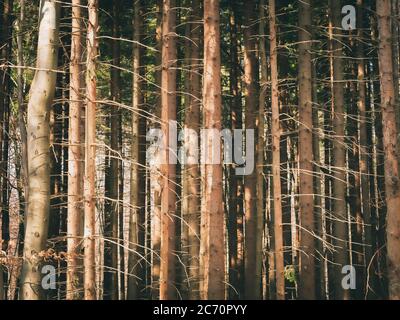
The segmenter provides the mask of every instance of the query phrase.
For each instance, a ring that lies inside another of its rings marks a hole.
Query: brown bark
[[[70,92],[69,131],[68,135],[69,139],[68,171],[69,175],[68,180],[68,203],[67,240],[68,261],[67,278],[67,294],[66,298],[70,300],[75,299],[80,299],[81,295],[80,292],[82,284],[82,280],[78,268],[82,265],[79,257],[82,232],[82,216],[83,212],[82,199],[82,181],[81,163],[82,159],[81,150],[81,121],[83,108],[83,104],[81,92],[83,86],[82,75],[82,63],[81,59],[82,53],[82,27],[81,0],[73,0],[72,5],[72,23],[71,46],[70,81]]]
[[[129,249],[130,247],[128,266],[128,300],[139,299],[143,294],[145,271],[144,250],[145,244],[144,240],[145,226],[145,174],[144,170],[145,160],[145,153],[143,149],[145,146],[145,119],[142,110],[143,110],[144,102],[142,83],[142,62],[143,60],[141,46],[134,42],[133,49],[133,102],[132,123],[131,178],[131,207],[129,233]],[[143,32],[142,23],[142,5],[141,1],[135,1],[134,6],[133,31],[133,40],[137,42],[141,43]]]
[[[379,49],[378,53],[380,74],[381,98],[383,133],[385,180],[386,197],[387,207],[387,267],[389,286],[389,298],[393,300],[400,300],[400,254],[398,250],[400,243],[400,217],[398,213],[400,205],[399,168],[398,164],[397,143],[396,117],[395,108],[395,97],[393,81],[393,55],[391,43],[392,36],[391,29],[391,0],[381,0],[376,2],[377,6],[379,37]]]
[[[256,204],[257,196],[256,192],[257,173],[255,169],[244,177],[244,198],[245,220],[245,299],[261,299],[261,275],[259,266],[261,266],[261,257],[260,252],[256,252],[258,239],[256,238],[261,235],[257,233],[257,211]],[[257,125],[256,121],[257,103],[257,89],[258,67],[256,53],[256,40],[255,36],[257,33],[255,18],[253,15],[256,11],[254,10],[256,6],[254,1],[247,1],[244,5],[244,17],[247,25],[244,28],[244,78],[245,100],[245,125],[246,129],[254,129],[256,134]]]
[[[176,15],[175,0],[163,0],[162,37],[162,69],[161,92],[161,128],[163,135],[163,146],[161,158],[161,173],[162,177],[161,194],[161,251],[160,258],[161,262],[160,271],[160,299],[173,299],[176,295],[175,281],[176,265],[175,248],[176,242],[175,238],[176,204],[175,184],[176,174],[176,166],[174,163],[174,155],[169,152],[169,148],[175,143],[169,139],[170,129],[170,123],[176,120],[176,60],[177,56],[176,47],[176,42],[174,34],[176,22]]]
[[[97,38],[98,26],[98,0],[89,0],[88,5],[89,15],[87,35],[86,91],[87,97],[86,112],[85,135],[85,165],[84,188],[84,296],[85,300],[96,300],[95,275],[95,216],[96,212],[95,208],[96,200],[95,187],[96,161],[96,109],[97,105],[96,98],[96,63],[98,51],[98,42]]]
[[[280,168],[281,164],[280,153],[280,143],[281,129],[280,122],[279,99],[278,74],[277,35],[275,4],[275,0],[269,0],[269,12],[270,34],[270,49],[271,79],[271,97],[272,121],[271,125],[272,135],[272,165],[273,187],[274,211],[274,233],[275,255],[276,298],[279,300],[285,299],[285,288],[283,246],[282,212],[281,191],[281,175]]]
[[[222,192],[222,167],[220,158],[219,164],[204,163],[202,186],[201,227],[200,260],[200,268],[202,273],[201,286],[201,299],[224,299],[225,295],[225,282],[224,221],[223,201]],[[203,114],[204,128],[207,129],[221,130],[221,81],[220,70],[221,66],[220,47],[219,8],[219,0],[204,0],[204,68],[203,91]],[[216,152],[221,151],[221,144],[220,139],[208,139],[205,142],[204,154],[209,155],[214,151]]]
[[[312,75],[311,52],[311,0],[307,0],[299,2],[299,58],[298,62],[299,66],[299,73],[298,77],[299,85],[299,156],[300,184],[299,188],[300,194],[299,198],[300,214],[300,273],[299,296],[303,299],[315,299],[315,268],[314,253],[315,247],[314,238],[312,234],[314,229],[313,194],[313,178],[312,173],[313,169],[312,134]]]
[[[182,235],[186,235],[185,239],[182,237],[182,249],[187,255],[187,272],[189,280],[187,286],[189,299],[199,299],[199,279],[200,219],[199,210],[200,212],[200,170],[198,162],[199,144],[198,138],[200,130],[201,80],[199,67],[200,51],[200,40],[201,30],[199,22],[201,18],[201,9],[199,0],[194,0],[192,4],[194,10],[188,22],[190,32],[189,35],[191,42],[189,45],[189,60],[188,89],[188,106],[185,111],[184,130],[184,151],[186,163],[185,162],[182,179]]]
[[[341,7],[339,1],[330,1],[330,16],[332,27],[331,42],[332,40],[332,68],[331,72],[332,90],[333,118],[333,172],[334,181],[333,182],[333,215],[334,243],[335,247],[334,258],[335,265],[334,270],[334,278],[335,298],[340,300],[349,298],[349,290],[344,290],[342,286],[342,267],[348,263],[347,238],[347,218],[346,195],[346,160],[344,140],[345,131],[344,130],[345,122],[344,111],[344,73],[342,57],[343,51],[341,41]]]

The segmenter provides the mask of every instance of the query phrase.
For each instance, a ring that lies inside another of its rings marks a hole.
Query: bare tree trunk
[[[86,107],[85,142],[86,149],[85,154],[84,198],[84,296],[85,300],[96,300],[95,273],[95,218],[96,210],[95,206],[96,202],[95,186],[96,164],[96,108],[97,104],[96,85],[96,64],[98,48],[97,32],[98,30],[98,0],[89,0],[88,5],[89,15],[87,35],[87,62],[86,85],[87,103]]]
[[[379,49],[378,54],[380,75],[383,136],[384,152],[385,160],[384,164],[385,172],[385,183],[387,207],[387,266],[389,286],[389,298],[393,300],[400,300],[400,254],[398,250],[400,243],[400,217],[398,213],[400,205],[399,168],[398,164],[396,118],[395,107],[395,97],[393,81],[393,65],[391,39],[392,41],[391,24],[391,0],[381,0],[376,2],[378,19],[379,37]]]
[[[199,138],[201,95],[200,56],[200,42],[201,28],[199,22],[201,18],[201,9],[199,0],[194,0],[192,4],[194,10],[190,17],[188,24],[190,32],[189,34],[191,41],[190,45],[188,62],[190,62],[188,80],[188,107],[185,111],[184,130],[184,149],[185,161],[182,179],[182,234],[186,234],[186,243],[183,243],[184,238],[182,236],[182,251],[186,252],[187,258],[187,270],[189,281],[187,286],[189,299],[199,299],[199,280],[200,221],[200,170],[198,162],[199,146]]]
[[[145,274],[145,262],[143,259],[145,253],[144,248],[145,244],[144,240],[145,226],[145,170],[144,172],[145,159],[143,149],[145,146],[145,119],[142,111],[144,104],[142,82],[142,51],[140,47],[137,43],[141,42],[143,33],[142,24],[142,5],[141,1],[135,1],[134,6],[133,31],[133,40],[136,42],[133,46],[133,108],[132,117],[131,184],[131,208],[129,232],[129,246],[130,250],[128,264],[128,299],[131,300],[139,298],[143,295],[143,286]]]
[[[299,145],[300,195],[299,199],[300,211],[300,275],[299,296],[303,299],[315,299],[315,265],[314,256],[315,246],[313,234],[314,228],[313,193],[313,178],[312,173],[313,169],[312,130],[312,75],[311,52],[311,26],[312,22],[311,17],[311,0],[299,1],[299,62],[299,122]]]
[[[335,265],[334,270],[334,278],[335,298],[340,300],[345,299],[349,299],[349,291],[342,288],[342,267],[347,264],[348,258],[347,243],[347,235],[348,231],[347,226],[346,187],[346,172],[345,174],[346,163],[345,144],[344,137],[345,133],[344,128],[345,124],[344,109],[344,72],[342,59],[341,28],[341,7],[339,2],[330,0],[330,15],[332,26],[332,44],[333,68],[331,77],[333,92],[332,90],[333,116],[333,175],[334,179],[333,184],[333,213],[334,243],[335,247],[334,258]]]
[[[41,298],[41,262],[40,253],[46,249],[47,232],[49,215],[50,189],[49,120],[50,108],[54,97],[56,78],[58,38],[60,5],[54,1],[45,0],[41,2],[37,59],[37,70],[31,87],[30,98],[28,105],[28,146],[29,198],[23,256],[24,260],[21,278],[21,285],[20,300],[36,300]]]
[[[161,92],[161,128],[163,135],[163,144],[161,168],[162,181],[161,192],[161,249],[160,288],[160,299],[173,299],[176,295],[175,281],[176,267],[175,247],[176,243],[175,227],[176,215],[176,196],[175,191],[176,187],[175,183],[176,175],[175,155],[170,150],[176,142],[170,139],[170,124],[176,123],[176,62],[177,56],[175,35],[176,15],[175,0],[163,0],[162,39],[162,69]]]
[[[225,285],[224,218],[222,188],[222,170],[221,159],[215,159],[218,164],[212,164],[208,161],[212,154],[221,151],[221,143],[219,137],[219,133],[221,129],[221,85],[220,68],[221,64],[220,49],[219,6],[219,0],[204,0],[204,69],[203,92],[203,114],[204,128],[214,132],[204,138],[204,158],[206,162],[204,166],[204,176],[202,180],[202,187],[203,193],[201,211],[201,232],[200,255],[200,268],[202,272],[201,299],[224,299],[225,293]],[[217,130],[218,139],[214,136]]]
[[[261,255],[256,252],[257,244],[257,236],[261,235],[257,233],[257,212],[256,204],[257,196],[256,191],[257,183],[257,173],[255,169],[244,177],[244,203],[246,224],[245,235],[245,299],[261,299],[261,275],[259,265],[261,266]],[[254,15],[256,5],[254,1],[247,1],[244,5],[244,14],[247,25],[244,30],[244,74],[245,96],[245,124],[246,130],[249,129],[257,130],[256,116],[257,104],[257,89],[258,67],[256,53],[256,39],[254,35],[257,33],[256,24]]]
[[[83,193],[81,179],[82,181],[81,163],[82,159],[81,148],[81,124],[83,103],[81,91],[83,87],[82,74],[82,25],[81,0],[73,0],[72,5],[72,23],[71,46],[70,81],[70,92],[69,131],[68,135],[69,139],[68,171],[69,175],[68,180],[68,203],[67,240],[68,261],[67,278],[67,294],[66,298],[70,300],[81,298],[82,278],[80,274],[79,269],[81,262],[79,258],[82,232],[82,216],[83,212],[82,193]]]
[[[285,299],[284,259],[283,254],[284,251],[283,244],[282,213],[281,190],[281,176],[280,167],[281,163],[280,156],[280,142],[281,130],[280,121],[279,100],[277,48],[277,32],[276,23],[275,0],[269,0],[269,13],[270,35],[270,53],[271,75],[271,95],[272,121],[271,125],[272,131],[272,165],[273,187],[274,211],[274,233],[275,255],[276,299],[281,300]]]

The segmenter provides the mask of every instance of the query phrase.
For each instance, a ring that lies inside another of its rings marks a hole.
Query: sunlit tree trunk
[[[50,108],[52,104],[55,90],[58,46],[59,15],[60,5],[54,1],[44,0],[40,6],[39,35],[35,76],[31,88],[28,106],[28,123],[27,127],[28,139],[28,185],[29,191],[28,210],[26,218],[26,226],[23,255],[24,260],[22,269],[20,299],[25,300],[35,300],[40,299],[42,290],[41,285],[41,262],[40,253],[46,249],[46,244],[48,229],[50,194],[50,166],[49,143],[50,133],[49,122]]]
[[[175,190],[176,168],[174,152],[169,152],[175,141],[170,140],[170,125],[176,121],[176,60],[177,58],[175,33],[176,15],[175,0],[163,0],[162,37],[162,69],[161,92],[161,128],[163,135],[163,146],[161,158],[161,173],[162,177],[161,194],[161,251],[160,258],[161,262],[160,275],[160,299],[173,299],[176,295],[175,281],[176,267],[175,247],[176,243],[175,227],[176,219],[176,197]]]
[[[98,49],[98,42],[97,38],[98,26],[98,0],[88,0],[88,6],[89,14],[88,18],[87,41],[86,86],[87,102],[86,106],[85,143],[86,148],[85,153],[84,199],[84,296],[85,300],[96,300],[95,273],[95,218],[96,210],[95,206],[96,202],[95,186],[96,164],[96,108],[97,104],[96,85],[96,64]]]
[[[219,138],[219,132],[221,128],[221,79],[220,72],[221,68],[219,16],[219,0],[204,0],[204,68],[203,91],[203,123],[205,129],[213,129],[214,134],[217,130],[218,138],[211,134],[204,138],[202,151],[205,159],[202,181],[201,227],[200,260],[200,268],[202,273],[201,286],[201,299],[224,299],[225,293],[225,269],[224,218],[222,188],[222,172],[221,157],[216,159],[217,165],[208,161],[213,152],[221,152],[221,142]]]
[[[68,135],[69,139],[68,172],[68,201],[67,242],[68,258],[67,281],[67,299],[79,299],[81,296],[80,292],[82,284],[81,276],[78,269],[81,264],[79,257],[82,232],[83,213],[82,192],[82,181],[81,163],[82,159],[81,150],[81,123],[83,107],[83,98],[81,92],[83,87],[82,74],[82,25],[81,0],[73,0],[72,5],[72,23],[71,46],[70,79],[70,100],[69,123],[69,131]]]

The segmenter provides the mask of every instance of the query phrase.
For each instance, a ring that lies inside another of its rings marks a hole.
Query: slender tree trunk
[[[130,250],[128,264],[128,299],[131,300],[139,298],[144,295],[142,293],[145,274],[144,248],[145,244],[144,240],[145,226],[145,189],[144,154],[143,149],[145,145],[144,137],[145,119],[142,111],[144,104],[142,82],[142,64],[143,60],[141,47],[136,43],[141,42],[143,33],[142,24],[142,5],[141,1],[134,1],[134,7],[133,30],[133,40],[136,42],[133,46],[133,102],[132,123],[131,178],[131,208],[129,234],[129,246]]]
[[[393,67],[391,39],[392,39],[391,26],[391,0],[381,0],[376,2],[377,8],[379,35],[379,49],[378,53],[380,74],[381,97],[383,132],[385,180],[387,211],[387,258],[389,289],[389,298],[393,300],[400,300],[400,254],[398,250],[400,243],[400,217],[398,212],[400,204],[399,170],[397,148],[397,132],[396,128],[395,97],[393,81]]]
[[[313,169],[312,134],[312,75],[311,52],[311,0],[299,1],[299,62],[299,73],[298,77],[299,85],[299,143],[300,195],[299,199],[300,211],[300,275],[299,296],[303,299],[315,299],[315,265],[314,256],[315,246],[313,234],[314,226],[313,197],[313,178],[312,173]]]
[[[95,208],[96,200],[95,187],[96,161],[96,109],[97,105],[96,86],[96,63],[98,51],[98,42],[97,38],[98,26],[98,0],[88,0],[88,6],[89,14],[87,36],[87,57],[86,90],[87,98],[85,132],[85,144],[86,148],[85,153],[84,199],[84,296],[85,300],[96,300],[95,275],[95,216],[96,212]]]
[[[341,7],[339,2],[330,0],[330,17],[332,25],[332,53],[333,59],[332,82],[333,93],[332,91],[333,115],[333,175],[334,179],[333,184],[333,213],[334,243],[335,247],[334,258],[335,265],[334,270],[334,278],[335,298],[340,300],[349,298],[349,291],[342,288],[342,267],[347,264],[348,260],[347,241],[347,219],[346,196],[346,172],[345,174],[346,163],[345,144],[344,137],[345,133],[344,129],[345,125],[344,108],[344,72],[342,59],[341,28]]]
[[[81,179],[82,181],[81,163],[82,159],[81,150],[81,122],[83,107],[83,99],[81,92],[83,87],[82,74],[82,25],[81,0],[72,0],[72,23],[71,46],[70,79],[70,92],[69,131],[68,135],[69,139],[68,170],[68,203],[67,240],[68,261],[67,278],[67,299],[81,299],[80,291],[82,287],[82,281],[79,269],[81,262],[79,258],[82,233],[82,216],[83,212],[82,193],[83,193]]]
[[[203,114],[204,128],[209,130],[209,134],[204,138],[202,150],[205,159],[202,183],[203,197],[202,195],[201,222],[200,267],[202,271],[201,294],[201,299],[223,299],[225,295],[225,269],[224,236],[224,219],[222,189],[222,176],[221,153],[218,159],[213,159],[217,164],[210,160],[212,154],[218,154],[221,150],[221,143],[219,137],[219,133],[221,129],[221,83],[220,70],[221,64],[220,49],[219,6],[219,0],[204,0],[204,68],[203,91]]]
[[[151,216],[151,235],[152,255],[151,278],[152,298],[157,299],[159,295],[160,260],[161,228],[161,186],[160,161],[156,161],[150,171],[151,188],[153,195],[153,200]],[[159,121],[161,117],[161,89],[160,91],[161,83],[161,60],[162,56],[161,52],[162,44],[162,32],[161,28],[162,22],[162,0],[157,0],[156,4],[157,12],[157,22],[155,38],[156,38],[156,47],[159,51],[155,53],[156,57],[156,69],[155,73],[156,91],[158,95],[155,106],[155,119],[152,123],[153,127],[160,128]],[[159,158],[159,150],[156,150],[157,154],[154,155],[155,159]]]
[[[27,129],[28,137],[28,165],[29,179],[28,183],[29,197],[23,256],[24,260],[21,278],[21,286],[20,299],[27,300],[36,300],[41,298],[41,264],[40,253],[46,249],[47,232],[49,215],[50,193],[50,169],[49,140],[50,136],[49,119],[50,109],[54,96],[56,80],[57,56],[60,5],[53,1],[41,1],[37,59],[37,70],[31,87],[30,98],[28,105],[28,125]]]
[[[281,193],[281,176],[280,167],[281,163],[280,156],[280,138],[281,132],[280,121],[279,100],[277,46],[277,41],[275,4],[275,0],[269,0],[269,13],[270,35],[270,49],[271,79],[271,94],[272,122],[271,126],[272,130],[272,165],[273,187],[274,211],[274,232],[275,254],[276,282],[276,297],[279,301],[285,299],[285,288],[283,246],[282,212]]]
[[[257,183],[257,173],[255,169],[244,177],[244,190],[245,228],[245,299],[261,299],[261,273],[256,272],[261,270],[256,266],[261,265],[261,256],[256,252],[257,242],[257,217],[256,203],[257,197],[256,191]],[[256,39],[254,35],[257,33],[255,18],[253,15],[256,11],[254,10],[256,6],[254,0],[244,3],[244,14],[247,25],[244,30],[244,75],[245,97],[245,125],[246,129],[252,129],[256,131],[257,127],[256,118],[257,102],[257,83],[258,67],[256,53]]]
[[[184,147],[185,161],[182,179],[182,218],[183,222],[182,227],[182,234],[186,234],[186,248],[182,242],[182,250],[187,253],[187,265],[189,281],[188,286],[188,299],[199,299],[199,273],[200,225],[200,217],[199,213],[200,209],[200,170],[198,162],[199,146],[199,138],[201,95],[201,80],[199,64],[200,64],[200,40],[201,30],[199,22],[201,18],[201,9],[199,0],[194,0],[192,4],[194,10],[190,18],[189,24],[191,32],[189,34],[191,41],[189,53],[189,63],[190,63],[188,79],[188,107],[185,111],[184,132]]]
[[[173,299],[176,295],[175,281],[176,267],[175,247],[176,243],[175,237],[176,205],[175,183],[176,175],[176,166],[175,155],[170,150],[175,143],[170,137],[170,124],[176,123],[176,62],[177,56],[175,35],[176,15],[175,0],[163,0],[162,39],[162,69],[161,92],[161,128],[163,135],[163,143],[161,169],[162,180],[161,195],[161,247],[160,290],[160,299]]]

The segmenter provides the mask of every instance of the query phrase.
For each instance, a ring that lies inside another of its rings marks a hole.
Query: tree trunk
[[[341,7],[339,2],[330,0],[330,17],[332,25],[332,54],[333,60],[331,77],[332,81],[333,125],[333,175],[334,179],[333,184],[333,215],[334,243],[335,247],[334,258],[335,265],[334,270],[334,278],[335,298],[340,300],[349,298],[349,291],[342,288],[342,267],[348,263],[347,238],[347,218],[346,195],[346,175],[345,171],[346,165],[345,143],[344,138],[345,133],[344,128],[345,124],[344,109],[344,72],[342,59],[341,28]]]
[[[275,0],[269,0],[270,45],[271,82],[271,95],[272,121],[271,125],[272,135],[272,165],[273,187],[274,211],[274,234],[276,279],[276,297],[279,301],[285,299],[284,259],[283,254],[284,250],[283,243],[282,214],[281,191],[281,176],[280,167],[281,163],[280,156],[280,138],[281,132],[280,121],[279,100],[277,48],[277,35],[275,5]]]
[[[188,107],[185,111],[184,130],[184,154],[185,159],[184,168],[182,176],[182,234],[186,234],[186,243],[182,243],[182,249],[187,255],[187,271],[189,280],[187,285],[188,293],[188,298],[194,300],[199,299],[199,277],[200,217],[199,213],[200,209],[200,170],[198,162],[199,144],[199,138],[201,95],[201,80],[199,64],[200,54],[200,40],[201,30],[199,22],[201,18],[201,9],[199,0],[194,0],[192,4],[194,10],[190,17],[190,21],[187,22],[190,27],[190,31],[189,36],[192,42],[189,47],[189,60],[187,60],[190,64],[188,78]]]
[[[299,73],[298,77],[299,85],[299,147],[300,195],[299,199],[300,211],[300,275],[299,296],[303,299],[315,299],[315,265],[314,256],[315,246],[313,234],[314,228],[313,195],[313,178],[312,173],[313,169],[312,134],[312,75],[311,52],[311,0],[307,0],[299,2],[299,62]]]
[[[30,98],[28,105],[28,124],[27,128],[28,138],[28,165],[29,179],[28,183],[29,193],[28,208],[23,255],[24,260],[22,270],[20,299],[27,300],[36,300],[41,298],[41,260],[40,255],[46,248],[50,198],[50,167],[49,142],[50,134],[49,121],[50,109],[55,93],[58,44],[59,16],[60,5],[53,1],[43,0],[40,9],[39,32],[37,56],[37,70],[31,87]]]
[[[170,150],[177,143],[170,138],[171,125],[176,122],[176,60],[177,58],[175,33],[176,16],[175,0],[163,0],[162,39],[162,69],[161,92],[161,128],[163,135],[163,146],[161,158],[161,173],[162,177],[161,196],[161,252],[160,257],[161,261],[160,276],[160,299],[173,299],[176,295],[175,281],[176,267],[175,247],[176,243],[175,227],[176,215],[176,196],[175,191],[176,187],[175,183],[176,175],[176,156]]]
[[[392,41],[391,24],[391,0],[381,0],[376,2],[377,8],[379,35],[379,49],[378,53],[380,76],[383,135],[384,153],[385,183],[387,207],[387,266],[389,286],[389,298],[393,300],[400,300],[400,254],[398,250],[400,243],[400,217],[398,213],[400,205],[399,168],[398,164],[397,143],[396,117],[395,108],[395,97],[393,81],[393,65],[391,39]]]
[[[202,183],[203,197],[202,195],[201,218],[200,268],[202,272],[201,299],[224,299],[225,293],[225,282],[224,221],[222,189],[222,176],[221,153],[218,159],[212,159],[218,164],[208,161],[212,154],[220,153],[221,149],[221,142],[219,138],[221,127],[221,79],[220,72],[221,68],[220,45],[219,12],[219,0],[204,0],[204,68],[203,91],[203,114],[204,128],[209,130],[208,136],[204,138],[202,150],[205,159]],[[217,139],[214,135],[218,130]]]
[[[141,47],[137,43],[141,42],[143,34],[142,23],[142,5],[141,1],[135,1],[134,6],[133,31],[133,39],[136,43],[133,46],[133,102],[132,123],[131,178],[131,208],[129,232],[129,247],[130,249],[128,261],[128,300],[138,299],[143,296],[143,292],[141,292],[144,288],[143,284],[145,275],[144,249],[145,245],[144,239],[145,229],[145,172],[144,168],[145,162],[145,155],[143,149],[145,146],[145,119],[142,111],[144,104],[142,82],[142,73],[141,69],[143,60]]]
[[[81,0],[73,0],[72,5],[72,23],[71,46],[70,79],[70,92],[69,131],[68,135],[69,139],[68,170],[68,203],[67,240],[68,261],[67,278],[67,294],[66,298],[70,300],[82,298],[80,292],[82,285],[82,281],[79,269],[81,262],[79,258],[82,232],[82,217],[83,211],[81,182],[82,178],[81,165],[82,158],[81,151],[81,123],[83,107],[83,99],[81,92],[83,86],[81,61],[82,51],[82,25]]]
[[[261,299],[261,256],[260,252],[256,252],[258,239],[261,234],[257,233],[257,212],[256,208],[257,194],[257,173],[255,169],[244,177],[244,192],[245,226],[245,299]],[[255,1],[247,1],[244,5],[244,14],[245,20],[248,25],[244,27],[244,74],[245,96],[245,124],[246,130],[252,129],[257,133],[257,127],[256,116],[258,100],[257,95],[258,66],[256,52],[256,45],[257,41],[255,37],[257,33],[257,28],[256,20],[254,15],[256,6]]]
[[[96,108],[97,104],[96,99],[96,63],[98,51],[98,42],[97,38],[98,24],[98,0],[89,0],[88,5],[89,15],[87,35],[86,91],[87,97],[85,132],[85,144],[86,148],[85,153],[84,199],[84,296],[85,300],[96,300],[95,275],[95,216],[96,212],[95,208],[96,200],[95,188],[96,162]]]

